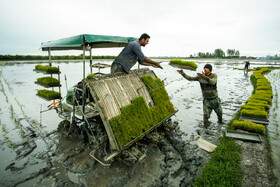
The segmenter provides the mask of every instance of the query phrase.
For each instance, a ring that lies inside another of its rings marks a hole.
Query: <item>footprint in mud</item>
[[[190,99],[184,98],[183,97],[182,102],[185,107],[185,109],[188,109],[192,107],[192,105],[193,101]]]
[[[183,98],[182,101],[184,102],[188,102],[186,103],[192,102],[193,104],[193,101],[192,100],[187,98]]]
[[[229,95],[232,96],[239,96],[234,92],[230,92]]]
[[[171,83],[175,82],[179,82],[183,80],[183,78],[179,78],[169,81]]]
[[[187,105],[185,105],[185,108],[186,110],[191,108],[191,106]]]
[[[211,127],[206,128],[202,127],[196,130],[196,131],[199,136],[204,137],[215,136],[216,134],[216,132],[212,130],[211,131]]]
[[[12,84],[21,85],[22,85],[26,83],[27,82],[15,82]]]
[[[176,94],[186,89],[188,87],[184,86],[183,86],[179,89],[175,90],[174,94]]]
[[[199,106],[197,106],[196,109],[201,109],[201,107]]]

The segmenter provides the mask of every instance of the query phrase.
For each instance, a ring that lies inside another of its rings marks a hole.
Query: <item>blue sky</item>
[[[10,0],[0,2],[0,54],[27,54],[46,55],[46,52],[42,52],[40,49],[41,42],[63,38],[81,34],[95,34],[139,37],[143,32],[147,33],[151,36],[150,43],[142,50],[146,56],[186,56],[200,52],[214,52],[215,49],[220,48],[225,51],[228,49],[235,49],[240,51],[240,55],[251,56],[262,56],[280,54],[280,0],[206,0],[143,0],[139,1],[127,0],[82,0],[78,1],[70,0],[50,0],[46,1],[32,0]],[[114,49],[97,49],[93,51],[93,55],[116,55],[120,52],[120,48]],[[71,51],[71,54],[80,54],[80,51]],[[59,51],[57,54],[65,54]]]

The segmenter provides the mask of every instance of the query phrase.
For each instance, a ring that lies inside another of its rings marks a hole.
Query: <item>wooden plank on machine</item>
[[[104,110],[105,114],[109,120],[113,117],[114,117],[120,114],[120,109],[115,101],[113,96],[111,94],[110,90],[106,84],[106,82],[102,80],[101,81],[97,81],[93,82],[91,87],[96,93],[99,99],[102,103],[102,106]]]
[[[131,74],[129,77],[130,80],[138,94],[144,98],[148,107],[150,107],[154,106],[153,100],[152,100],[148,91],[145,85],[144,84],[137,75]]]
[[[106,82],[111,92],[111,94],[114,98],[117,103],[119,108],[121,108],[130,104],[131,103],[129,98],[126,94],[119,82],[118,79],[119,78],[113,78],[111,79],[107,79]]]
[[[123,89],[126,93],[127,97],[129,97],[130,101],[139,96],[139,95],[136,90],[133,86],[128,76],[122,76],[118,78],[121,85]]]

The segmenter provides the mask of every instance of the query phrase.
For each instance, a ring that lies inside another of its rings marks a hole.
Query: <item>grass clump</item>
[[[219,139],[219,144],[211,156],[209,163],[204,167],[202,168],[202,172],[200,177],[194,180],[194,186],[242,186],[243,173],[241,171],[241,158],[239,154],[240,150],[239,146],[235,143],[233,139],[223,137]]]
[[[40,71],[44,71],[48,73],[58,73],[59,72],[59,68],[57,67],[47,66],[49,65],[44,66],[40,65],[36,65],[35,68],[35,69]]]
[[[171,59],[170,62],[170,64],[176,64],[185,66],[189,66],[194,69],[196,70],[198,66],[197,65],[195,62],[191,61],[184,61],[180,59]]]
[[[50,100],[55,99],[59,99],[61,98],[61,94],[58,92],[48,90],[42,89],[44,90],[38,90],[38,95]]]
[[[259,133],[264,134],[265,132],[265,126],[263,125],[258,124],[248,121],[241,121],[235,120],[234,122],[233,120],[232,126],[238,129],[246,130],[247,131]]]
[[[142,96],[140,96],[132,100],[130,104],[126,106],[121,108],[121,114],[110,119],[109,121],[114,132],[114,134],[120,146],[122,147],[124,146],[134,139],[143,134],[143,133],[175,112],[174,106],[171,102],[162,82],[160,79],[153,79],[150,75],[141,77],[143,81],[147,86],[151,96],[154,102],[155,106],[148,108],[147,104]]]
[[[37,82],[41,83],[42,84],[47,86],[52,87],[60,86],[60,81],[57,79],[50,77],[40,77],[42,78],[37,78]]]

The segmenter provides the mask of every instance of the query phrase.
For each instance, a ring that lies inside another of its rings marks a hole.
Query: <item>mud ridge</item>
[[[241,162],[242,170],[244,174],[243,185],[246,186],[264,186],[269,187],[276,186],[276,182],[273,178],[274,175],[272,171],[273,171],[271,167],[271,162],[268,156],[269,155],[269,151],[268,144],[266,137],[262,137],[263,141],[261,144],[248,142],[244,142],[236,139],[236,143],[240,146],[241,150],[241,156],[242,160]]]

